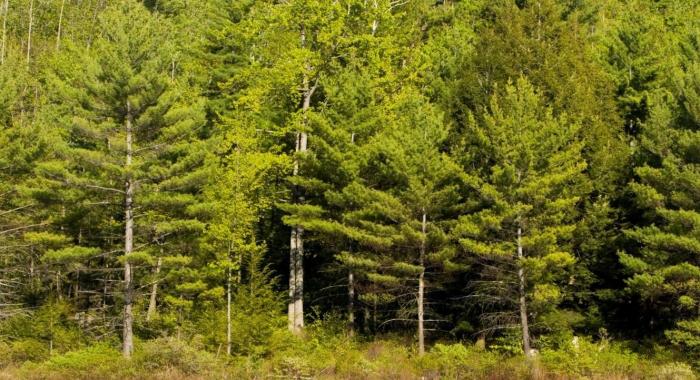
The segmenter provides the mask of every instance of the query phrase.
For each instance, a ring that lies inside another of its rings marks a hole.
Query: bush
[[[139,346],[133,358],[133,365],[147,373],[162,369],[175,368],[185,374],[199,374],[217,370],[222,367],[213,354],[196,348],[186,342],[177,340],[172,338],[163,338],[146,342]]]
[[[654,370],[650,378],[656,380],[692,380],[697,379],[692,369],[689,365],[684,363],[673,362],[658,367]]]
[[[632,352],[620,344],[603,341],[599,343],[594,343],[585,338],[576,338],[576,340],[567,346],[558,350],[542,349],[540,360],[547,369],[561,375],[575,375],[585,377],[594,377],[604,375],[622,375],[633,374],[640,377],[643,369],[649,364],[637,354]]]
[[[425,357],[421,360],[424,369],[436,371],[440,378],[452,379],[473,378],[483,378],[503,361],[503,357],[497,353],[481,350],[461,344],[436,344]]]
[[[0,367],[4,367],[15,364],[31,361],[38,361],[47,359],[49,356],[49,348],[47,343],[33,338],[26,338],[7,343],[0,344]]]
[[[120,352],[113,348],[106,345],[98,344],[79,350],[66,353],[62,355],[52,357],[48,360],[42,363],[27,363],[21,367],[20,372],[23,378],[62,378],[71,379],[94,378],[114,379],[128,376],[130,372],[127,372],[129,365],[122,357]]]

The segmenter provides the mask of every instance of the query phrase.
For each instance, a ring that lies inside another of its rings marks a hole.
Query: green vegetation
[[[115,379],[241,378],[346,379],[694,379],[700,365],[700,3],[689,0],[0,0],[0,378]]]

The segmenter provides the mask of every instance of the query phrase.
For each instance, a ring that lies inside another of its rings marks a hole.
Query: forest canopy
[[[568,378],[693,379],[700,368],[700,2],[685,0],[0,0],[0,378],[331,378],[354,379]]]

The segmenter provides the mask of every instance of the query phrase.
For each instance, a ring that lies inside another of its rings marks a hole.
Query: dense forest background
[[[687,0],[0,0],[0,365],[8,377],[96,377],[329,378],[694,378],[700,357],[700,2]]]

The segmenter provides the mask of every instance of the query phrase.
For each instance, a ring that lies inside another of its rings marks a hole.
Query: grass
[[[398,379],[476,379],[499,380],[523,379],[542,380],[575,379],[624,379],[685,380],[695,379],[695,374],[688,364],[646,358],[625,348],[622,344],[582,341],[575,346],[557,350],[543,350],[534,360],[526,361],[523,357],[478,348],[470,344],[456,343],[435,344],[423,357],[417,357],[410,339],[401,337],[387,337],[372,341],[363,341],[347,337],[343,334],[311,327],[304,338],[297,338],[282,330],[275,333],[270,341],[270,354],[263,357],[219,357],[188,342],[171,339],[159,339],[138,344],[137,351],[131,360],[123,359],[116,348],[105,344],[95,345],[51,357],[47,360],[11,364],[0,371],[0,379],[182,379]]]

